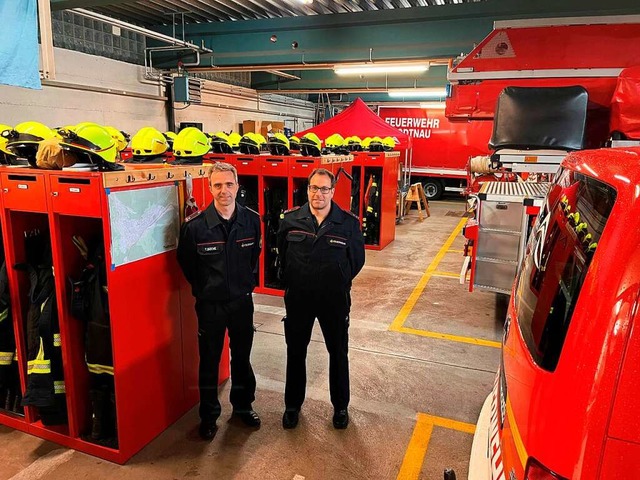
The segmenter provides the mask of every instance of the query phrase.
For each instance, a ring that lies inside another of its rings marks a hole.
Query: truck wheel
[[[431,201],[432,200],[436,200],[440,199],[444,191],[444,187],[441,181],[437,179],[428,179],[423,182],[423,187],[427,200]]]

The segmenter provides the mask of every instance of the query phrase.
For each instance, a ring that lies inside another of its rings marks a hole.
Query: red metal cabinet
[[[99,174],[94,174],[93,176],[63,175],[50,175],[49,178],[52,207],[53,212],[77,216],[96,217],[100,218],[102,214],[101,207],[101,184]]]
[[[36,173],[31,173],[32,169],[20,169],[19,172],[4,172],[0,174],[0,181],[2,185],[2,189],[3,201],[5,208],[21,211],[42,212],[47,212],[47,205],[46,188],[44,175]]]
[[[54,427],[41,424],[35,409],[26,407],[24,418],[0,411],[0,423],[111,461],[123,463],[197,403],[197,324],[190,290],[180,271],[174,249],[116,267],[111,266],[109,205],[108,194],[115,191],[142,189],[152,186],[178,185],[181,210],[184,206],[186,175],[192,175],[194,188],[193,195],[199,207],[203,208],[205,172],[201,165],[131,170],[101,174],[96,172],[69,172],[0,168],[2,188],[0,216],[7,265],[25,262],[24,232],[36,229],[42,232],[50,232],[66,391],[68,424]],[[76,234],[87,240],[102,240],[105,245],[111,326],[118,436],[118,448],[114,449],[86,441],[86,434],[91,430],[91,413],[89,393],[89,376],[84,357],[84,325],[71,314],[68,278],[78,278],[85,263],[71,240]],[[26,387],[26,357],[24,323],[27,311],[28,274],[14,269],[8,269],[9,282],[22,389]],[[229,377],[229,360],[227,351],[220,365],[220,381]]]

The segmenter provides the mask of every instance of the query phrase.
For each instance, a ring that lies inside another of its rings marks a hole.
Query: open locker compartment
[[[54,214],[51,218],[53,235],[56,286],[63,339],[62,351],[69,379],[66,383],[69,407],[70,437],[113,450],[118,450],[115,390],[113,368],[112,341],[108,303],[107,268],[102,220],[98,218]],[[91,296],[91,284],[99,289],[99,297]],[[95,359],[96,351],[102,352],[104,357],[99,363]]]
[[[289,198],[287,173],[285,169],[281,176],[265,176],[261,177],[262,185],[262,205],[261,216],[263,220],[263,251],[261,256],[262,262],[260,269],[262,280],[259,285],[263,287],[259,293],[282,295],[282,282],[278,279],[277,256],[277,235],[281,214],[289,208]]]
[[[23,390],[18,362],[17,349],[18,338],[16,334],[17,329],[14,323],[8,278],[8,265],[5,258],[4,243],[0,242],[0,280],[2,291],[0,291],[0,414],[19,419],[24,419],[24,409],[21,405]]]
[[[68,396],[65,391],[68,378],[64,356],[61,350],[64,336],[61,329],[61,322],[53,277],[53,253],[47,214],[13,210],[5,210],[5,237],[8,241],[5,249],[16,340],[16,346],[25,415],[29,431],[41,430],[43,438],[64,442],[69,436],[68,413],[69,409]],[[40,329],[40,318],[33,315],[39,311],[41,316],[46,311],[50,322],[46,322],[45,330]],[[43,355],[46,347],[46,359]],[[51,362],[48,366],[45,359]]]

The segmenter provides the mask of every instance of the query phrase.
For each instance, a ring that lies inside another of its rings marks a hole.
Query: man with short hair
[[[285,213],[278,232],[278,247],[281,263],[281,271],[285,286],[285,299],[286,314],[284,325],[287,353],[285,397],[285,411],[282,422],[285,429],[295,428],[298,423],[300,410],[305,398],[306,382],[306,355],[315,319],[319,321],[330,358],[330,396],[334,409],[333,424],[336,429],[345,429],[349,424],[348,409],[349,399],[348,332],[351,301],[350,292],[352,281],[364,265],[364,241],[358,219],[349,212],[342,209],[332,200],[335,192],[335,177],[330,171],[320,168],[312,172],[308,180],[308,203]]]
[[[178,260],[186,278],[191,285],[196,302],[195,306],[198,319],[200,414],[201,421],[199,433],[203,439],[212,440],[217,430],[216,422],[222,410],[218,397],[218,371],[226,330],[229,334],[231,354],[231,380],[230,401],[233,407],[233,414],[248,426],[260,427],[260,419],[251,406],[255,399],[256,381],[250,362],[250,355],[254,336],[253,321],[254,308],[252,294],[255,284],[255,275],[261,247],[260,220],[257,213],[238,204],[236,198],[239,188],[236,168],[222,161],[213,165],[209,173],[209,186],[214,201],[203,211],[197,212],[186,219],[182,228],[178,251]]]

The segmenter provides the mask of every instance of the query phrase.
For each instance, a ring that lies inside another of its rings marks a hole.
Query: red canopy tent
[[[370,110],[362,99],[357,98],[351,105],[342,112],[334,117],[310,129],[297,133],[298,138],[307,133],[312,132],[316,134],[322,140],[337,132],[344,137],[353,136],[357,136],[361,138],[377,136],[383,138],[388,136],[393,137],[396,141],[396,150],[406,150],[411,148],[412,140],[410,136],[395,128],[389,125],[377,115]]]

